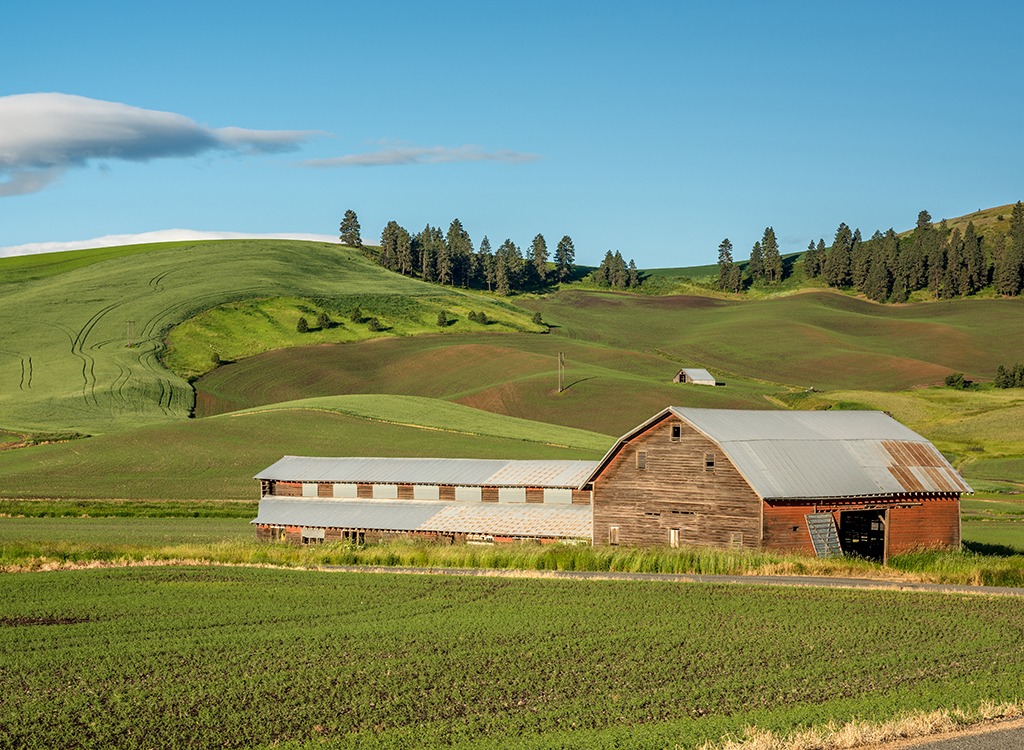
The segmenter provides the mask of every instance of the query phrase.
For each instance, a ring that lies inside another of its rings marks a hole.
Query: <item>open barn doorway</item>
[[[884,510],[872,510],[868,511],[845,511],[840,513],[839,527],[838,531],[840,541],[844,554],[857,556],[867,559],[884,562],[885,558],[885,536],[886,514]]]

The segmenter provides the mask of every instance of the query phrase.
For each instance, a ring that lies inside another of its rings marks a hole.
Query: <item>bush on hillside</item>
[[[296,329],[299,334],[308,332],[309,328],[309,324],[305,317],[299,317],[297,324]]]
[[[317,324],[319,328],[323,330],[327,330],[331,328],[333,324],[329,316],[326,312],[320,312],[317,317]]]
[[[370,331],[378,332],[384,330],[384,327],[376,317],[371,317],[367,322],[368,327]]]
[[[960,372],[953,372],[944,379],[945,386],[958,389],[966,389],[972,385],[972,381],[966,379],[964,373]]]

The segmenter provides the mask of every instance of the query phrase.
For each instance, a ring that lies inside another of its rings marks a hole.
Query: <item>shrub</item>
[[[317,324],[320,329],[326,330],[332,327],[332,322],[329,316],[326,312],[320,312],[317,317]]]
[[[966,389],[971,385],[971,381],[967,380],[963,372],[953,372],[944,379],[945,386],[958,389]]]
[[[384,328],[380,322],[377,317],[371,317],[367,322],[368,327],[370,331],[378,332],[384,330]]]
[[[532,322],[537,325],[544,325],[541,312],[538,311],[534,313],[532,318]]]
[[[308,322],[304,316],[299,318],[297,324],[296,329],[298,333],[304,333],[308,332],[309,328]]]
[[[352,322],[356,323],[360,323],[363,321],[363,317],[362,312],[358,306],[354,306],[349,312],[349,318]]]
[[[449,320],[446,311],[443,310],[438,313],[436,321],[438,327],[445,327],[449,324]]]
[[[218,352],[214,351],[211,355],[210,361],[213,367],[219,367],[222,363],[222,358]]]

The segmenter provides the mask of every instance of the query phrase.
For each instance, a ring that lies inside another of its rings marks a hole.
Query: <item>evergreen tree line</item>
[[[1009,366],[999,365],[994,380],[994,385],[998,388],[1024,388],[1024,364],[1017,364],[1014,366]]]
[[[494,251],[487,235],[482,238],[478,249],[474,249],[474,242],[457,217],[445,233],[441,228],[428,225],[417,234],[412,234],[393,220],[388,222],[382,232],[377,263],[390,270],[442,285],[485,288],[504,296],[516,291],[543,287],[569,279],[575,270],[575,250],[572,238],[565,234],[557,244],[553,259],[553,268],[548,267],[550,256],[546,240],[541,233],[535,236],[526,254],[511,239],[507,239]],[[355,246],[361,246],[345,239],[343,220],[342,242]],[[356,220],[354,211],[350,220],[346,211],[348,227]],[[355,239],[350,232],[347,239]]]
[[[927,210],[919,213],[915,229],[907,236],[899,237],[892,228],[883,234],[877,230],[868,241],[863,241],[859,230],[852,230],[844,222],[839,225],[832,245],[826,249],[823,238],[816,244],[812,241],[803,257],[804,269],[808,278],[820,278],[830,286],[838,288],[855,288],[869,298],[881,302],[904,302],[914,290],[928,289],[938,298],[950,298],[970,295],[991,284],[1000,295],[1019,295],[1024,287],[1024,205],[1018,201],[1013,209],[1008,236],[985,241],[970,221],[962,233],[958,228],[949,229],[944,221],[934,226]]]
[[[633,259],[626,262],[619,251],[613,252],[608,250],[598,269],[589,275],[590,280],[598,286],[620,289],[628,289],[637,288],[641,285],[642,281],[639,271]]]

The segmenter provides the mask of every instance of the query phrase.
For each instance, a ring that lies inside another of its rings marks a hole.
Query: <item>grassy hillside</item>
[[[626,350],[660,353],[677,360],[698,363],[729,376],[735,374],[782,384],[822,389],[857,388],[888,391],[939,383],[950,371],[963,371],[976,380],[991,380],[999,363],[1011,362],[1024,347],[1024,299],[961,299],[914,305],[880,305],[823,290],[767,300],[725,300],[696,297],[647,297],[621,294],[568,292],[521,304],[542,311],[545,320],[558,326],[557,334]]]
[[[389,273],[354,251],[334,245],[304,242],[254,240],[177,243],[0,259],[0,428],[14,431],[67,430],[94,433],[187,417],[193,406],[193,392],[186,380],[162,367],[163,338],[173,326],[226,303],[265,298],[315,297],[324,306],[347,304],[349,296],[371,292],[378,299],[423,300],[383,323],[392,329],[378,335],[405,333],[402,325],[448,303],[459,310],[480,307],[509,321],[515,315],[505,307]],[[234,349],[220,340],[244,338],[244,326],[205,327],[201,322],[194,325],[201,333],[191,338],[180,374],[188,374],[198,357],[208,370],[213,349],[210,338],[230,357]],[[235,313],[240,320],[252,312],[243,305]],[[530,328],[529,316],[518,315],[521,327]],[[294,327],[298,313],[283,322]]]
[[[730,408],[758,405],[764,408],[779,403],[767,400],[787,393],[789,389],[730,377],[726,388],[684,387],[670,382],[680,363],[654,352],[612,347],[563,337],[515,335],[500,337],[477,335],[453,339],[437,336],[386,340],[332,347],[313,347],[271,352],[223,367],[197,381],[197,414],[206,415],[305,397],[346,393],[386,393],[427,396],[526,419],[572,426],[618,436],[669,404]],[[557,393],[557,353],[565,352],[567,390]]]
[[[0,452],[0,497],[117,498],[185,500],[255,499],[259,491],[251,477],[286,454],[333,456],[421,456],[491,458],[560,458],[596,460],[610,447],[614,437],[564,427],[537,424],[433,400],[373,395],[314,399],[247,412],[143,427],[78,441]]]

